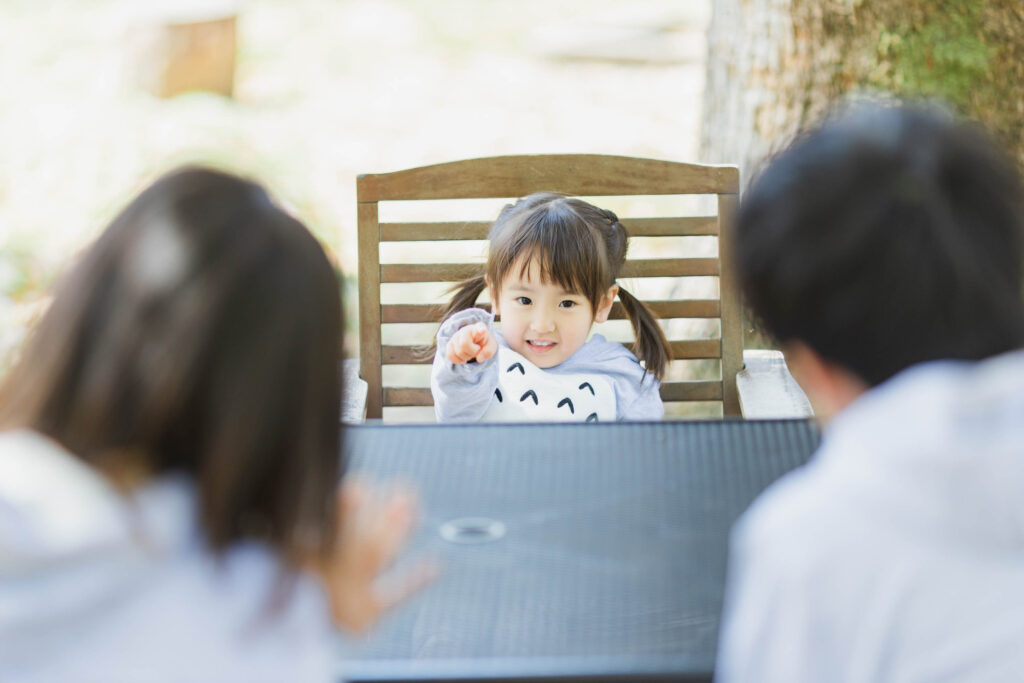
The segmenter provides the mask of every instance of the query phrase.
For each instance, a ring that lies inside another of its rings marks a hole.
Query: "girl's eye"
[[[559,305],[563,308],[572,308],[578,305],[576,302],[569,300],[562,300]]]
[[[528,305],[532,303],[531,299],[527,297],[523,296],[521,296],[516,298],[516,302],[522,305]]]

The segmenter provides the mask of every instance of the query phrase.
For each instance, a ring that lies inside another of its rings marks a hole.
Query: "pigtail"
[[[444,308],[441,317],[442,323],[455,313],[475,306],[477,300],[487,286],[485,276],[481,275],[465,280],[452,287],[449,291],[453,293],[452,297]],[[422,347],[416,355],[425,358],[433,358],[436,350],[436,333],[429,347]]]
[[[450,291],[454,293],[451,299],[445,308],[441,317],[442,322],[458,311],[474,307],[477,300],[486,287],[486,280],[483,274],[466,280],[465,280],[452,287]]]
[[[645,368],[660,381],[664,375],[668,364],[672,359],[672,350],[655,316],[647,306],[619,285],[618,296],[632,324],[636,339],[633,350],[637,358],[645,362]]]
[[[672,358],[671,348],[654,314],[643,302],[637,299],[620,285],[618,292],[619,299],[629,318],[633,328],[636,340],[633,350],[638,359],[644,361],[646,371],[652,374],[660,381],[663,377]],[[624,265],[628,243],[628,233],[615,214],[607,209],[598,209],[608,224],[608,230],[604,233],[608,257],[616,272]]]

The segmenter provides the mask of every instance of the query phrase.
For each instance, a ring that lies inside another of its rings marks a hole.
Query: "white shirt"
[[[880,681],[1024,681],[1024,351],[977,364],[946,362],[917,366],[862,396],[832,421],[824,433],[822,447],[810,463],[771,486],[739,521],[731,538],[730,566],[716,675],[723,682]]]
[[[542,422],[596,421],[609,422],[616,420],[616,396],[612,385],[604,376],[595,373],[583,374],[560,374],[545,372],[523,356],[504,345],[500,345],[497,352],[497,371],[498,385],[480,421],[487,422]]]
[[[127,497],[118,494],[100,475],[50,441],[31,431],[0,433],[0,681],[141,681],[337,681],[336,642],[325,594],[313,578],[298,575],[277,612],[270,605],[282,573],[282,564],[268,549],[255,543],[235,545],[219,560],[206,550],[196,519],[195,496],[189,481],[169,476]]]

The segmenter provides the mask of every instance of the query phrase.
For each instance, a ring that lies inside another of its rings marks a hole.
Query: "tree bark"
[[[739,163],[744,185],[768,155],[785,145],[799,130],[819,119],[839,99],[852,96],[876,96],[883,93],[942,99],[959,112],[984,122],[1024,165],[1024,4],[1019,0],[715,0],[714,15],[708,31],[708,62],[703,114],[701,156],[708,163]]]

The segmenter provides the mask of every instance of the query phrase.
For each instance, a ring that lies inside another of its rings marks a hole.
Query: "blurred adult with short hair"
[[[783,346],[789,364],[823,424],[822,446],[810,463],[769,487],[734,528],[717,674],[720,681],[1004,681],[1024,678],[1024,417],[1024,352],[1014,351],[1024,345],[1024,193],[1012,162],[977,128],[933,107],[898,106],[851,109],[798,139],[766,168],[743,198],[734,230],[735,258],[745,296],[755,314]]]

